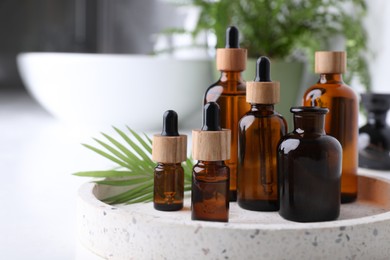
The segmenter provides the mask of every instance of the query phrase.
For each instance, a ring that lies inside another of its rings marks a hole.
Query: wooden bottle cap
[[[187,135],[171,136],[163,136],[159,134],[153,135],[152,150],[152,159],[157,162],[162,163],[179,163],[185,161],[187,157]]]
[[[280,83],[278,82],[260,82],[252,81],[246,83],[246,100],[248,103],[263,104],[275,104],[279,102],[280,100]]]
[[[222,129],[222,131],[212,131],[192,130],[192,155],[193,159],[197,160],[208,161],[219,161],[226,160],[230,159],[230,151],[231,133],[231,129]]]
[[[216,54],[216,66],[217,70],[222,71],[244,71],[246,68],[247,51],[246,49],[238,48],[218,48]]]
[[[315,73],[320,74],[342,73],[346,72],[346,52],[342,51],[317,51],[319,52],[315,52]]]

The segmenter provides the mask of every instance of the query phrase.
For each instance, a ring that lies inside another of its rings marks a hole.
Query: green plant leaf
[[[104,133],[101,134],[109,143],[103,141],[96,138],[92,139],[105,149],[105,150],[84,143],[83,146],[118,165],[110,170],[82,171],[74,173],[74,175],[84,177],[94,177],[99,179],[93,181],[99,185],[108,185],[115,189],[115,187],[124,187],[128,186],[128,190],[101,200],[110,204],[117,204],[122,203],[129,204],[143,202],[149,202],[153,200],[153,188],[154,169],[156,165],[151,159],[152,147],[152,141],[145,133],[142,137],[130,128],[126,127],[130,133],[129,135],[117,128],[113,127],[116,133],[125,141],[122,143],[117,139]],[[190,157],[182,165],[184,172],[184,190],[188,192],[191,188],[192,178],[192,171],[193,163]],[[131,140],[132,137],[138,142]]]
[[[87,144],[81,144],[85,147],[97,153],[106,158],[119,165],[123,167],[128,168],[129,165],[125,162],[114,157],[115,156],[110,155],[107,153],[99,149]]]
[[[95,181],[95,183],[102,185],[121,186],[129,186],[146,182],[150,180],[150,177],[147,177],[142,176],[138,177],[134,177],[130,179],[124,180],[107,180]],[[115,177],[117,176],[112,176]],[[118,177],[120,177],[119,175]]]
[[[84,177],[95,177],[99,178],[108,177],[122,177],[135,176],[129,171],[123,171],[111,170],[107,170],[105,171],[86,171],[73,173],[73,175]]]

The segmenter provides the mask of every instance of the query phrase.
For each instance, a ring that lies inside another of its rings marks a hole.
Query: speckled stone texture
[[[112,206],[103,203],[97,199],[110,191],[89,182],[80,188],[78,204],[78,232],[82,243],[93,252],[108,259],[388,259],[390,255],[390,175],[365,173],[359,176],[360,195],[356,203],[342,205],[340,218],[335,221],[315,223],[298,223],[285,220],[276,212],[256,212],[243,210],[235,203],[231,203],[229,223],[191,221],[190,201],[186,199],[184,209],[177,212],[154,211],[152,203]]]

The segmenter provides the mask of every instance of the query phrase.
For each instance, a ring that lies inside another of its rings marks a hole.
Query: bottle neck
[[[221,71],[220,80],[221,81],[223,82],[228,81],[242,81],[242,73],[239,71]]]
[[[294,131],[300,134],[304,133],[306,134],[310,133],[311,134],[317,134],[321,135],[325,134],[324,125],[325,127],[325,114],[305,113],[306,114],[300,113],[296,113],[293,118],[294,126],[295,130]]]
[[[251,103],[251,111],[256,112],[256,111],[265,112],[274,112],[274,104],[261,104]]]
[[[158,162],[157,165],[159,167],[174,167],[181,166],[181,163],[164,163]]]
[[[320,84],[344,84],[343,77],[341,73],[334,73],[330,74],[320,74],[320,78],[318,82]]]
[[[219,161],[210,161],[198,160],[198,164],[208,166],[224,166],[225,164],[223,160]]]

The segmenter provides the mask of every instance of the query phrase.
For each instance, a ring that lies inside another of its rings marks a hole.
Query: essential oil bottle
[[[227,222],[229,217],[229,168],[224,161],[230,158],[230,146],[231,134],[230,130],[221,128],[220,121],[220,113],[218,104],[214,102],[210,102],[204,106],[203,126],[201,130],[192,130],[192,155],[194,159],[199,161],[193,167],[191,200],[192,220],[216,221],[223,222]]]
[[[163,120],[163,129],[161,134],[153,136],[152,153],[152,159],[158,163],[154,170],[154,207],[156,210],[167,211],[175,211],[183,208],[184,186],[184,170],[180,163],[185,161],[187,156],[187,136],[178,134],[178,116],[176,112],[172,110],[169,110],[164,113]]]
[[[237,191],[237,172],[238,150],[237,146],[238,140],[238,120],[251,108],[245,99],[246,90],[245,83],[241,76],[241,72],[245,70],[246,66],[247,53],[246,49],[240,48],[239,43],[239,32],[237,28],[233,26],[227,28],[226,33],[226,44],[225,48],[218,48],[216,54],[216,67],[221,73],[219,80],[210,86],[205,93],[204,98],[204,105],[210,102],[217,102],[220,107],[221,113],[221,124],[222,128],[231,129],[231,157],[226,162],[230,169],[230,201],[236,201]]]
[[[322,51],[315,53],[315,72],[321,75],[317,83],[309,88],[305,93],[303,97],[303,106],[314,106],[328,108],[330,113],[326,116],[325,127],[326,134],[333,136],[341,143],[343,150],[341,185],[341,203],[353,202],[357,197],[358,142],[358,98],[355,92],[343,82],[342,74],[346,71],[346,52],[340,52]]]
[[[266,57],[260,57],[257,61],[256,75],[255,80],[251,82],[247,82],[247,93],[246,98],[247,102],[251,104],[251,108],[241,119],[239,123],[239,152],[238,175],[238,205],[245,209],[257,211],[275,211],[279,210],[277,163],[277,146],[279,141],[287,132],[287,124],[285,119],[278,113],[274,109],[274,105],[279,102],[280,96],[280,86],[279,82],[272,82],[270,78],[270,60]]]
[[[325,116],[328,111],[328,108],[310,107],[294,107],[290,109],[294,116],[294,130],[282,138],[278,147],[278,163],[280,202],[280,207],[279,214],[286,219],[299,222],[311,222],[330,221],[338,218],[340,211],[340,182],[341,172],[342,150],[340,143],[333,137],[325,134],[324,128]]]

